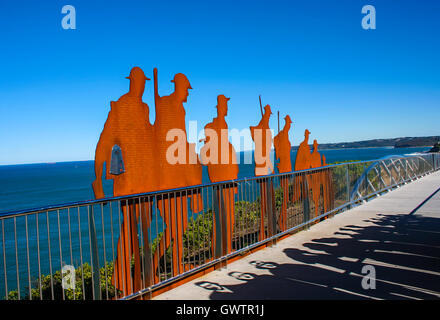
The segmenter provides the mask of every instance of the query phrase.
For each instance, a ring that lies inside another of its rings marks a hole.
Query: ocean
[[[81,201],[94,199],[91,183],[94,179],[94,161],[77,161],[73,162],[66,162],[0,166],[0,214],[11,211],[28,209],[71,202]],[[325,155],[327,163],[352,160],[357,161],[378,159],[390,155],[405,155],[428,151],[430,147],[402,148],[385,147],[380,148],[336,149],[319,150],[320,154]],[[239,178],[254,176],[254,164],[243,164],[245,153],[240,153]],[[104,183],[104,189],[106,196],[112,196],[112,181],[107,179]],[[203,176],[203,183],[209,182],[206,167],[204,167]],[[296,158],[296,151],[292,151],[292,159]]]

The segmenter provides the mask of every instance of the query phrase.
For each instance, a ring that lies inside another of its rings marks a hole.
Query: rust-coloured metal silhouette
[[[264,111],[262,118],[257,126],[251,126],[250,129],[252,138],[255,144],[254,156],[255,168],[255,176],[263,176],[274,172],[272,163],[270,159],[270,153],[272,142],[272,134],[269,125],[269,120],[272,113],[269,105],[264,106]],[[261,214],[260,223],[260,227],[259,238],[260,240],[264,239],[265,231],[265,217],[267,214],[266,210],[270,200],[272,203],[272,208],[274,208],[273,203],[273,194],[272,190],[268,190],[268,188],[272,189],[272,185],[268,185],[266,181],[259,181],[260,187],[260,216]],[[272,199],[268,199],[268,194],[272,194]]]
[[[326,169],[322,171],[322,177],[323,195],[324,207],[326,212],[327,212],[333,208],[334,197],[333,194],[333,181],[332,176],[331,169]],[[323,167],[327,166],[326,159],[325,155],[322,155],[322,165]]]
[[[277,166],[279,173],[284,173],[292,171],[291,157],[291,145],[289,139],[289,131],[291,127],[292,122],[288,114],[285,118],[285,123],[284,127],[274,138],[274,146],[275,150],[276,158],[279,162]],[[280,229],[283,231],[287,229],[287,204],[289,200],[289,185],[287,177],[281,177],[280,182],[283,192],[283,200],[279,222]]]
[[[228,106],[227,104],[230,99],[220,94],[217,98],[217,117],[205,126],[205,143],[200,152],[202,163],[208,167],[208,174],[211,182],[217,182],[237,179],[239,170],[238,166],[236,153],[234,148],[228,139],[228,126],[225,119],[228,111]],[[223,186],[221,191],[217,186],[216,190],[218,199],[223,199],[223,202],[219,201],[220,205],[213,219],[212,250],[214,254],[218,239],[216,230],[221,227],[216,225],[217,220],[225,231],[226,238],[223,241],[224,254],[232,252],[232,237],[234,232],[235,216],[235,195],[237,192],[237,187],[231,184],[230,186]],[[224,208],[225,216],[221,215]]]
[[[274,138],[274,145],[276,157],[277,161],[279,159],[277,166],[279,173],[284,173],[292,171],[291,156],[291,145],[289,139],[289,129],[290,131],[292,121],[288,114],[285,118],[285,123],[284,127]]]
[[[145,80],[151,80],[147,78],[139,67],[134,67],[127,78],[130,79],[130,88],[128,93],[122,96],[115,102],[111,101],[111,110],[109,113],[95,151],[95,174],[96,178],[93,184],[93,188],[96,198],[103,198],[104,194],[102,186],[102,180],[103,166],[105,161],[107,167],[106,178],[114,180],[114,196],[131,194],[151,191],[155,189],[156,185],[154,174],[154,170],[150,170],[144,166],[154,162],[153,152],[154,148],[153,128],[149,121],[149,106],[141,100],[145,86]],[[110,164],[111,151],[114,145],[118,145],[122,151],[122,157],[124,162],[125,172],[119,175],[114,175],[108,172]]]
[[[269,174],[274,172],[273,164],[270,159],[270,153],[272,142],[272,135],[271,131],[269,127],[269,123],[270,115],[272,114],[270,106],[266,105],[264,108],[264,112],[258,126],[250,126],[251,136],[255,144],[254,156],[255,164],[255,176],[260,176]]]
[[[315,209],[315,216],[319,216],[319,210],[321,195],[323,199],[323,206],[325,211],[328,211],[333,205],[332,184],[331,174],[329,170],[321,170],[317,172],[308,173],[297,177],[295,185],[295,193],[294,198],[297,199],[302,195],[303,199],[307,197],[310,188],[312,192],[312,198]],[[305,133],[305,140],[299,145],[295,166],[295,170],[303,170],[325,166],[325,157],[322,157],[318,151],[318,144],[316,138],[313,143],[313,152],[311,152],[308,143],[310,133],[306,128]]]
[[[113,102],[95,151],[95,179],[92,184],[95,198],[103,198],[102,175],[106,163],[105,178],[114,180],[113,196],[120,196],[197,185],[202,183],[202,166],[193,143],[188,143],[185,122],[185,110],[183,104],[187,102],[188,90],[192,88],[186,76],[180,72],[173,77],[174,92],[166,96],[159,96],[157,82],[157,68],[154,71],[155,124],[149,122],[149,107],[142,100],[147,78],[140,67],[134,67],[129,74],[130,85],[129,92]],[[165,255],[166,249],[171,247],[172,261],[172,277],[180,274],[192,266],[183,260],[183,236],[187,227],[189,210],[195,214],[203,209],[203,200],[198,189],[176,191],[165,195],[148,196],[137,200],[121,200],[122,221],[112,283],[126,296],[140,290],[141,283],[148,286],[154,283],[149,274],[158,282],[158,269],[161,257]],[[205,127],[206,142],[201,152],[206,159],[210,181],[215,182],[237,179],[238,173],[237,155],[228,138],[228,126],[225,120],[229,99],[220,94],[217,98],[217,117]],[[219,206],[214,218],[213,251],[219,239],[215,221],[222,221],[223,255],[232,252],[232,237],[234,232],[235,198],[237,187],[232,183],[216,189]],[[254,144],[255,176],[260,177],[274,172],[273,165],[270,159],[272,136],[269,126],[271,108],[266,104],[259,125],[249,127]],[[324,194],[324,207],[327,211],[333,204],[331,170],[324,170],[323,172],[301,175],[295,181],[294,201],[301,195],[307,197],[311,187],[317,216],[321,187]],[[273,224],[274,198],[272,183],[260,178],[260,241],[265,238],[265,219],[267,219],[268,235],[273,235],[277,226]],[[280,173],[290,172],[292,168],[290,156],[291,146],[288,135],[292,120],[286,115],[284,127],[274,139],[276,157],[280,160],[277,166]],[[300,144],[295,163],[295,171],[326,166],[325,160],[318,152],[318,143],[314,140],[314,150],[311,154],[308,142],[310,132],[306,129],[304,141]],[[159,242],[151,265],[147,258],[150,254],[151,246],[149,232],[154,204],[159,211],[164,222],[164,240]],[[289,200],[289,187],[287,179],[281,177],[283,200],[279,223],[280,230],[287,230],[287,204]],[[142,246],[144,278],[141,282],[141,257],[139,250]],[[139,244],[138,224],[142,228],[143,244]],[[211,161],[215,152],[218,162]]]
[[[316,138],[313,143],[313,151],[311,154],[311,168],[317,168],[322,166],[322,161],[321,156],[318,151],[318,144]]]
[[[129,74],[130,85],[129,92],[120,97],[117,102],[111,102],[111,109],[109,113],[95,151],[95,174],[96,178],[92,185],[96,198],[103,198],[102,178],[104,162],[106,165],[105,178],[114,180],[113,196],[119,196],[157,190],[157,178],[153,167],[155,163],[153,152],[155,146],[152,126],[149,121],[149,108],[147,104],[143,103],[142,98],[147,78],[139,67],[134,67]],[[121,205],[123,216],[123,221],[121,225],[121,235],[119,239],[117,257],[115,263],[113,279],[116,287],[126,294],[139,290],[140,278],[139,251],[134,249],[139,247],[137,235],[133,230],[137,230],[137,220],[139,213],[138,203],[134,205],[124,201]],[[120,174],[118,172],[110,173],[110,168],[112,149],[122,152],[124,172]],[[147,232],[147,220],[149,220],[149,212],[145,212],[143,227],[144,233]],[[132,275],[129,257],[134,255],[135,261],[134,275]]]
[[[188,90],[192,88],[186,76],[181,73],[176,74],[171,82],[174,82],[174,92],[167,96],[159,96],[157,84],[157,69],[154,69],[155,93],[155,103],[156,117],[154,125],[154,133],[156,144],[155,154],[160,174],[160,189],[168,189],[201,184],[202,180],[202,167],[195,150],[195,144],[187,142],[185,123],[185,111],[183,103],[187,102]],[[166,249],[172,244],[173,266],[173,276],[184,271],[183,258],[183,235],[187,226],[188,218],[188,212],[187,199],[191,198],[191,210],[198,213],[202,208],[202,198],[198,192],[190,194],[184,191],[180,191],[170,195],[158,198],[157,206],[166,225],[165,234],[165,248],[160,244],[159,249],[154,259],[156,267],[159,255],[163,255]],[[186,151],[182,162],[173,163],[173,154],[169,152],[174,144]]]
[[[304,135],[304,140],[300,144],[298,148],[294,167],[295,171],[304,170],[310,169],[311,165],[311,153],[308,141],[309,141],[310,131],[306,128]],[[308,175],[302,174],[295,177],[294,196],[294,202],[301,198],[304,200],[308,198],[308,191],[310,185]]]
[[[297,149],[297,154],[294,167],[296,171],[310,169],[311,167],[311,153],[310,148],[308,142],[310,134],[310,130],[306,129],[304,135],[305,137],[303,141],[299,146],[298,151]]]

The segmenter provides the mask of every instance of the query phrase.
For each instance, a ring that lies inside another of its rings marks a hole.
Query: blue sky
[[[96,145],[112,101],[127,92],[129,82],[125,78],[133,66],[140,66],[151,79],[154,66],[159,69],[159,90],[161,95],[169,94],[173,88],[170,81],[175,73],[181,72],[187,75],[193,88],[186,104],[187,120],[197,120],[200,129],[215,116],[216,96],[221,93],[231,98],[227,120],[230,128],[242,129],[257,124],[260,118],[257,95],[262,94],[263,103],[271,104],[274,114],[270,123],[274,130],[277,126],[276,111],[280,111],[282,118],[288,113],[294,121],[290,139],[295,146],[302,141],[305,127],[312,132],[311,138],[323,143],[409,136],[440,135],[440,64],[439,57],[440,1],[371,0],[309,1],[91,1],[4,1],[0,2],[0,164],[28,163],[93,159]],[[361,7],[370,3],[376,7],[377,30],[363,30]],[[61,29],[62,5],[70,4],[76,7],[76,30]],[[150,107],[150,121],[154,121],[153,81],[147,83],[144,100]]]

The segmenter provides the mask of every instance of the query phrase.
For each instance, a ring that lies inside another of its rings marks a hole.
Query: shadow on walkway
[[[360,227],[352,225],[346,226],[335,232],[334,237],[315,239],[304,245],[308,250],[289,248],[282,251],[292,263],[279,264],[269,261],[252,261],[249,269],[267,269],[271,275],[257,275],[253,273],[230,272],[229,276],[241,280],[241,284],[224,286],[223,284],[201,281],[195,284],[212,292],[209,299],[440,299],[440,219],[414,214],[409,215],[379,215],[369,221],[375,224],[365,227]],[[374,265],[376,280],[376,289],[363,289],[361,282],[366,272],[362,273],[362,268],[366,265]]]

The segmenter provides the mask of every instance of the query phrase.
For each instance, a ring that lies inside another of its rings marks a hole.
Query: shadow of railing
[[[330,237],[316,238],[302,246],[306,249],[288,248],[282,250],[288,263],[275,263],[268,258],[264,261],[251,261],[246,273],[233,269],[228,275],[242,282],[239,284],[227,285],[219,283],[196,282],[198,286],[211,291],[209,299],[416,299],[440,299],[440,218],[422,216],[416,213],[412,214],[387,215],[379,214],[374,218],[365,220],[366,226],[349,225],[342,227]],[[363,269],[366,265],[375,267],[375,289],[363,289],[362,282],[367,273]],[[264,268],[269,274],[257,274]]]

